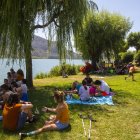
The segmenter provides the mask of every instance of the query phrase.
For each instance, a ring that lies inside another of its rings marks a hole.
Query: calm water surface
[[[57,59],[34,59],[32,60],[33,64],[33,77],[35,77],[35,75],[41,72],[48,72],[52,69],[51,68],[57,65],[59,65],[59,60]],[[16,72],[20,67],[26,74],[25,68],[25,64],[23,61],[19,66],[19,63],[14,64],[14,65],[11,63],[7,64],[7,60],[5,58],[4,60],[0,60],[0,85],[3,84],[3,79],[7,77],[7,72],[9,72],[10,68],[12,68],[13,67]],[[67,60],[67,63],[72,64],[78,65],[82,65],[85,63],[81,60]]]

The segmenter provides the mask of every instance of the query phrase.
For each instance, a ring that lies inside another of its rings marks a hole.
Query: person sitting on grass
[[[74,81],[72,84],[72,90],[77,90],[75,91],[79,92],[79,90],[81,86],[81,85],[78,81]]]
[[[1,98],[2,102],[3,100],[3,105],[8,101],[9,97],[13,92],[10,90],[9,89],[8,85],[4,84],[1,86],[1,93],[2,91]]]
[[[22,95],[22,90],[21,85],[18,85],[17,82],[13,81],[11,84],[11,87],[13,92],[18,94],[19,99],[21,99]]]
[[[10,70],[11,77],[11,81],[15,81],[16,79],[16,73],[12,67]],[[8,78],[8,77],[7,76],[7,78]]]
[[[80,97],[80,100],[83,101],[88,101],[90,99],[89,88],[87,85],[86,81],[84,79],[82,82],[82,86],[80,88],[78,93]]]
[[[72,84],[72,87],[68,90],[64,91],[65,94],[74,94],[72,93],[78,94],[79,90],[81,86],[81,85],[78,81],[74,81]]]
[[[89,73],[86,73],[86,77],[84,78],[85,82],[86,80],[87,86],[91,86],[91,85],[93,81],[93,79],[91,78]]]
[[[55,130],[63,130],[67,128],[68,128],[69,124],[69,111],[67,103],[64,100],[64,93],[59,91],[55,91],[54,95],[54,99],[57,103],[58,104],[56,108],[55,109],[53,108],[44,107],[42,110],[42,111],[47,112],[52,112],[56,113],[56,116],[50,116],[50,121],[46,121],[43,127],[40,128],[34,131],[33,131],[26,133],[19,133],[20,139],[23,139],[25,137],[37,134],[48,131]]]
[[[7,75],[8,82],[10,85],[12,81],[12,77],[10,72],[8,72]]]
[[[9,86],[11,86],[9,82],[8,83],[8,79],[4,79],[4,84],[8,86],[10,91],[11,89],[11,87]]]
[[[21,96],[20,100],[27,102],[28,100],[28,96],[27,89],[28,91],[26,83],[26,79],[23,79],[21,83],[21,90],[22,88]]]
[[[28,116],[29,118],[29,120],[33,122],[34,119],[32,114],[31,109],[34,106],[30,103],[28,103],[24,104],[26,103],[23,104],[19,102],[19,99],[17,94],[10,94],[9,98],[4,107],[2,115],[3,116],[2,120],[3,118],[2,126],[3,124],[3,129],[12,131],[16,131],[21,129],[23,128],[25,123],[27,119]]]
[[[89,90],[89,93],[91,97],[95,96],[96,90],[96,88],[93,81]]]
[[[10,91],[8,85],[4,84],[2,86],[1,84],[0,95],[0,109],[4,110],[3,109],[3,108],[9,97],[11,93],[12,93],[14,92]]]
[[[94,82],[94,86],[95,86],[97,90],[96,91],[95,96],[108,96],[110,93],[110,88],[106,82],[102,80],[97,80]]]

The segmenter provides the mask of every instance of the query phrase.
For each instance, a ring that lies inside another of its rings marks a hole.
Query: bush
[[[41,79],[49,77],[51,77],[46,73],[41,72],[35,76],[35,79]]]
[[[123,63],[127,63],[132,62],[134,57],[134,53],[132,52],[124,52],[126,53],[121,53],[121,59]]]
[[[140,64],[140,49],[135,55],[135,60],[138,64],[139,66]]]
[[[79,73],[80,71],[80,67],[82,66],[76,65],[78,66],[74,65],[66,64],[64,65],[56,66],[52,68],[48,75],[55,76],[61,76],[62,74],[63,68],[65,72],[67,75],[75,75]]]
[[[44,73],[42,72],[36,75],[35,78],[36,79],[41,79],[49,77],[58,76],[62,76],[62,69],[64,68],[65,69],[65,73],[68,75],[75,75],[79,73],[80,71],[80,69],[81,65],[74,65],[66,64],[64,65],[56,66],[51,69],[49,73]]]

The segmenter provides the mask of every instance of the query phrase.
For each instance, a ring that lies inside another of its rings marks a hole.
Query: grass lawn
[[[40,140],[84,140],[88,139],[84,137],[84,132],[82,126],[81,120],[78,116],[78,113],[81,112],[84,114],[91,113],[96,121],[92,123],[91,140],[140,140],[140,73],[136,73],[135,76],[136,81],[131,81],[131,79],[124,80],[124,76],[108,76],[103,78],[110,86],[116,94],[113,98],[114,106],[102,105],[95,105],[91,106],[83,105],[69,105],[70,111],[70,119],[72,128],[68,131],[58,132],[46,132],[39,135],[26,138],[25,140],[31,140],[35,139]],[[30,99],[34,105],[34,110],[37,106],[40,110],[45,104],[49,107],[55,107],[52,96],[54,87],[57,87],[61,89],[67,89],[71,84],[75,80],[81,81],[85,77],[82,75],[77,75],[75,76],[69,76],[69,78],[65,78],[57,77],[38,80],[34,80],[35,90],[29,92]],[[38,128],[42,126],[45,119],[47,119],[50,114],[48,113],[45,114],[41,112],[38,122],[34,124],[27,124],[22,132],[30,131]],[[2,122],[0,122],[0,140],[14,140],[18,139],[18,134],[14,134],[9,132],[3,132],[2,127]],[[89,120],[85,120],[87,130],[89,127]],[[99,78],[95,75],[91,76],[94,80]]]

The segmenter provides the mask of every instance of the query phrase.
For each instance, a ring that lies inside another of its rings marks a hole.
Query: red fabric
[[[86,68],[85,67],[85,66],[81,67],[80,66],[80,71],[84,73]]]
[[[86,63],[85,70],[85,72],[87,72],[91,70],[92,70],[92,65],[90,63]]]
[[[107,96],[109,95],[105,92],[102,92],[102,96]]]

